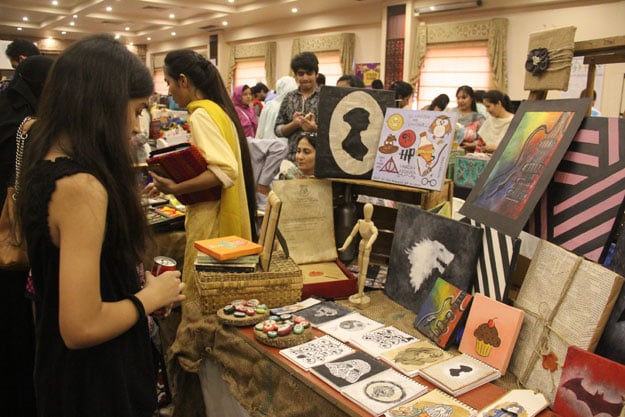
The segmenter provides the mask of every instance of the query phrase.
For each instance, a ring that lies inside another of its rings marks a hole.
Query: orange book
[[[225,260],[232,259],[247,255],[259,254],[262,250],[263,246],[238,236],[227,236],[225,237],[221,237],[195,241],[194,244],[195,248],[219,260]]]

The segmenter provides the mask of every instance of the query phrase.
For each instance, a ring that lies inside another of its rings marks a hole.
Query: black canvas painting
[[[388,296],[405,307],[417,313],[423,301],[429,294],[437,278],[440,277],[462,290],[469,292],[474,284],[477,272],[477,261],[482,245],[482,229],[474,226],[428,212],[416,206],[399,203],[391,252],[385,291]]]
[[[394,105],[395,94],[391,91],[341,87],[335,87],[323,86],[320,91],[318,115],[318,139],[316,149],[315,174],[317,178],[352,178],[371,179],[386,108]]]

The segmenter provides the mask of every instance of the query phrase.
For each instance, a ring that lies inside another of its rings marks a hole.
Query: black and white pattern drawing
[[[336,359],[354,352],[354,349],[330,336],[326,335],[293,347],[282,349],[278,352],[283,356],[304,369],[309,369],[314,366]]]
[[[310,368],[311,372],[337,390],[384,371],[389,368],[371,356],[361,351],[356,351],[354,353],[326,363]]]
[[[401,403],[408,401],[421,395],[427,391],[427,387],[404,375],[392,369],[388,369],[383,372],[346,387],[341,390],[342,393],[375,416],[382,414],[391,408]]]
[[[508,284],[514,271],[521,244],[521,239],[512,237],[490,227],[471,219],[464,217],[461,221],[483,229],[482,246],[482,251],[478,254],[477,271],[477,279],[474,285],[472,293],[478,292],[488,297],[501,302],[508,302]]]
[[[470,292],[477,273],[477,261],[482,245],[482,229],[477,227],[422,210],[417,206],[399,203],[391,252],[385,291],[390,298],[417,314],[421,305],[430,292],[437,278],[442,278],[463,291]]]
[[[318,328],[324,332],[346,343],[350,339],[359,335],[378,328],[384,327],[384,324],[371,319],[359,313],[354,312],[338,319],[319,325]]]
[[[402,331],[393,326],[389,326],[370,331],[350,339],[350,341],[366,352],[377,358],[380,357],[383,352],[418,341],[418,338]]]
[[[354,311],[337,303],[332,301],[325,301],[300,311],[297,314],[304,317],[315,327],[330,321],[341,318],[353,312]]]

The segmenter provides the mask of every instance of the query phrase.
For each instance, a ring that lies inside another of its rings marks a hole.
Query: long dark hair
[[[191,50],[180,50],[169,52],[165,58],[165,73],[177,81],[182,73],[190,80],[196,88],[202,92],[203,96],[219,105],[229,117],[236,127],[240,147],[247,201],[253,240],[256,240],[255,221],[256,205],[255,186],[250,155],[246,137],[237,113],[223,81],[216,67],[201,55]]]
[[[500,102],[506,111],[512,113],[512,109],[511,102],[509,96],[498,90],[488,90],[484,95],[484,99],[488,101],[493,104]]]
[[[475,94],[473,88],[467,85],[463,85],[458,88],[456,92],[456,98],[460,92],[464,92],[466,94],[470,97],[471,97],[471,110],[475,112],[477,112],[477,104]]]
[[[81,40],[68,47],[58,58],[51,69],[39,103],[38,113],[40,117],[34,125],[27,149],[24,156],[21,188],[26,198],[31,183],[37,180],[32,173],[37,162],[43,159],[53,146],[64,146],[58,138],[67,137],[67,145],[61,150],[96,177],[103,185],[108,195],[107,220],[107,237],[116,245],[118,253],[127,268],[134,268],[142,259],[148,234],[145,215],[141,207],[128,134],[128,112],[129,100],[150,96],[153,91],[153,81],[149,69],[122,44],[109,35],[96,35]],[[29,199],[21,197],[18,201],[20,213],[24,213]]]

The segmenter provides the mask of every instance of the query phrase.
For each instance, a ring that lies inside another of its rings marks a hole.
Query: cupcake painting
[[[480,293],[475,293],[469,310],[465,328],[459,347],[459,351],[467,354],[499,370],[501,374],[505,374],[523,322],[524,311],[488,297]]]
[[[495,325],[495,319],[490,319],[486,322],[481,324],[475,329],[474,334],[476,341],[476,353],[482,357],[487,357],[490,355],[492,348],[498,348],[501,344],[501,338],[499,337],[497,328]]]

